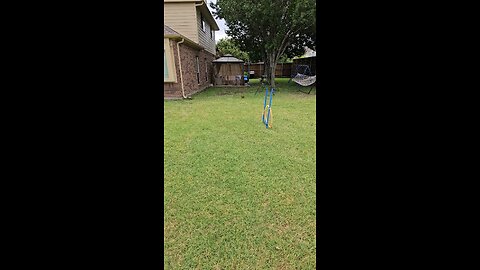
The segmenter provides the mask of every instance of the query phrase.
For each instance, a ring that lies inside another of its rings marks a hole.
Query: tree
[[[210,5],[216,18],[224,18],[229,29],[225,31],[239,47],[241,50],[249,52],[250,59],[254,61],[261,60],[265,61],[267,79],[270,83],[272,87],[275,87],[275,68],[278,61],[283,54],[290,58],[294,56],[304,54],[304,46],[315,49],[316,29],[316,0],[310,0],[217,0],[217,4],[211,3]]]
[[[221,56],[228,54],[230,54],[237,58],[242,60],[246,62],[249,60],[249,55],[245,52],[240,50],[240,49],[231,39],[225,38],[221,38],[218,42],[216,46]]]
[[[293,61],[293,59],[288,57],[286,54],[283,54],[278,60],[279,63],[292,63]]]

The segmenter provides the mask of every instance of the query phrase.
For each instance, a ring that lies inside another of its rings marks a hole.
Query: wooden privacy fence
[[[265,73],[265,65],[262,63],[257,63],[253,64],[250,64],[248,68],[248,64],[244,64],[244,70],[247,71],[249,67],[250,71],[250,78],[258,78]],[[275,72],[275,76],[278,77],[289,77],[291,76],[292,68],[292,63],[278,63],[276,67]],[[252,73],[253,70],[253,75]]]
[[[307,58],[294,59],[292,63],[281,63],[277,64],[275,72],[275,77],[290,77],[296,75],[291,73],[295,73],[297,65],[308,65],[310,70],[309,74],[305,74],[311,76],[316,75],[316,57],[309,57]],[[250,65],[250,71],[253,71],[254,74],[250,73],[250,78],[258,78],[265,73],[265,65],[262,63],[255,63]],[[247,64],[244,64],[244,70],[247,71]]]

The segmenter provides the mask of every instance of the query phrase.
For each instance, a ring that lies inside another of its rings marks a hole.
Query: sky
[[[215,31],[215,39],[217,44],[220,39],[227,37],[226,32],[225,34],[225,29],[228,29],[225,24],[225,20],[221,19],[222,20],[216,19],[215,20],[220,29],[219,31]],[[210,4],[211,2],[216,3],[217,0],[207,0],[208,6],[209,9],[213,16],[213,12],[211,6],[210,8]]]

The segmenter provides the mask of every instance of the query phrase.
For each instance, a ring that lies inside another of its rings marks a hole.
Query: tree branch
[[[283,39],[278,49],[278,54],[276,55],[276,59],[279,59],[280,57],[283,53],[286,47],[285,45],[287,44],[288,38],[289,38],[291,34],[291,30],[288,30]]]

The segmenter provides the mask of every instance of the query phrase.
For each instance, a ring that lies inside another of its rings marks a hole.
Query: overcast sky
[[[219,31],[215,31],[215,37],[216,43],[221,39],[227,37],[226,32],[225,34],[225,29],[227,29],[226,25],[225,24],[225,20],[221,19],[222,20],[216,19],[215,20],[220,29]],[[213,16],[213,12],[210,6],[210,4],[211,2],[216,3],[216,0],[207,0],[208,5],[207,5]]]

